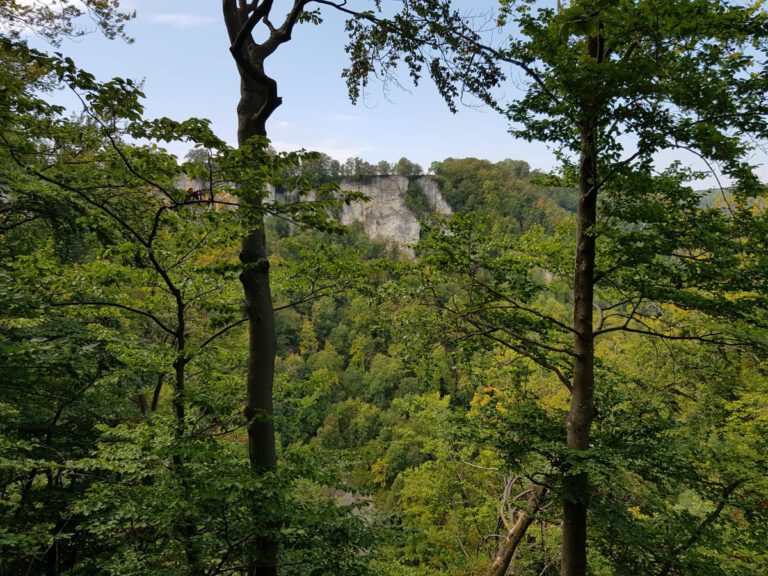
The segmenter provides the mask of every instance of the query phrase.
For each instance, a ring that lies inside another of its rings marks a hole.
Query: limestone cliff
[[[437,181],[431,176],[407,177],[392,175],[367,178],[363,181],[341,181],[340,188],[344,191],[360,191],[368,197],[368,201],[355,202],[343,208],[340,219],[344,225],[360,222],[368,236],[373,239],[386,241],[396,245],[412,255],[412,247],[418,242],[420,230],[419,218],[409,207],[408,195],[415,192],[422,194],[428,205],[428,209],[432,214],[445,215],[451,214],[451,209],[440,193]]]
[[[413,255],[412,247],[418,242],[420,233],[419,219],[427,215],[448,215],[452,213],[451,208],[442,196],[436,179],[430,175],[410,177],[391,175],[365,177],[360,180],[342,180],[339,185],[342,191],[357,191],[363,193],[369,200],[357,201],[343,207],[339,218],[343,224],[348,225],[359,222],[368,236],[373,239],[387,242],[395,245],[407,254]],[[294,192],[282,191],[278,192],[270,188],[267,202],[296,202],[299,196]],[[206,183],[193,180],[182,174],[174,184],[181,190],[191,189],[205,191]],[[217,197],[233,201],[235,200],[222,192],[217,192]],[[422,213],[416,214],[411,207],[418,207]],[[310,194],[306,200],[312,200],[314,195]]]

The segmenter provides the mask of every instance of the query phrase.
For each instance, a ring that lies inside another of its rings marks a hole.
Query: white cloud
[[[217,18],[209,16],[201,16],[192,14],[180,13],[166,13],[148,16],[149,21],[157,24],[166,25],[180,29],[186,29],[203,27],[211,25],[217,22]]]

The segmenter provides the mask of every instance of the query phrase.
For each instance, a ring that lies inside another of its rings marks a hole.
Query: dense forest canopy
[[[768,564],[768,194],[749,163],[754,146],[768,136],[768,16],[760,3],[687,0],[500,1],[492,22],[498,34],[514,31],[503,46],[493,46],[446,0],[403,0],[398,14],[316,0],[296,0],[282,22],[269,1],[225,2],[222,23],[231,35],[221,54],[242,76],[237,145],[219,139],[204,119],[147,118],[140,84],[125,78],[97,78],[60,53],[30,47],[26,35],[36,33],[58,47],[80,32],[79,19],[90,17],[108,38],[124,36],[132,16],[115,1],[88,0],[52,6],[25,2],[0,3],[0,547],[0,575],[137,575],[628,576],[759,576]],[[557,147],[563,165],[547,174],[515,159],[446,158],[425,168],[407,159],[373,162],[357,157],[341,161],[313,151],[275,152],[266,136],[270,114],[280,105],[279,82],[266,75],[265,60],[304,25],[323,25],[317,8],[342,10],[350,19],[348,85],[357,98],[373,73],[388,79],[404,64],[416,81],[430,79],[452,107],[465,90],[487,103],[516,134]],[[366,200],[354,183],[372,187],[390,177],[406,183],[404,205],[422,221],[412,259],[338,221],[343,207]],[[729,178],[729,189],[702,190],[701,174],[682,164],[656,165],[656,152],[684,147]],[[520,100],[498,101],[510,65],[529,81]],[[430,209],[419,181],[434,181],[454,214],[440,216]],[[58,88],[77,96],[76,112],[56,104]],[[191,148],[183,159],[166,151],[171,142]]]

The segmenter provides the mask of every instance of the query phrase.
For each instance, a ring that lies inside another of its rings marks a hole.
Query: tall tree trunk
[[[255,226],[243,240],[240,255],[243,270],[240,275],[248,317],[249,337],[245,416],[248,421],[248,452],[252,472],[258,475],[277,468],[273,415],[273,387],[276,347],[273,306],[269,276],[269,263],[262,209],[262,201],[258,193],[250,193],[243,207],[258,215]],[[224,17],[230,40],[232,53],[237,63],[241,81],[239,102],[237,107],[238,125],[238,145],[243,146],[251,137],[266,137],[266,121],[281,102],[277,94],[276,82],[264,74],[264,60],[269,53],[253,41],[248,27],[250,7],[247,3],[223,0]],[[277,576],[278,541],[276,537],[279,526],[267,523],[267,530],[254,535],[246,553],[247,575],[252,576]],[[263,525],[263,502],[256,501],[252,504],[255,523]],[[260,6],[268,14],[272,2],[265,2]]]
[[[269,276],[269,264],[263,216],[260,216],[257,224],[242,241],[240,260],[244,268],[239,277],[243,287],[248,318],[249,336],[245,416],[248,420],[248,443],[250,464],[254,474],[261,474],[276,468],[276,452],[273,416],[273,387],[276,347],[273,306]],[[253,136],[266,136],[265,119],[258,112],[264,109],[264,93],[251,79],[244,79],[241,83],[241,96],[238,108],[238,141],[240,145]],[[247,560],[249,576],[276,576],[278,544],[274,534],[258,534],[253,543],[255,553]],[[248,209],[261,214],[262,200],[257,194],[248,199]],[[261,503],[255,502],[254,516],[261,515]],[[278,526],[269,526],[277,532]]]
[[[570,449],[584,451],[589,449],[590,430],[594,413],[594,359],[593,324],[592,320],[594,291],[593,286],[595,254],[595,240],[592,230],[596,220],[596,203],[597,191],[594,185],[594,157],[592,151],[593,137],[588,127],[582,131],[582,149],[580,166],[579,197],[577,216],[577,241],[574,286],[574,325],[575,329],[573,379],[571,405],[567,418],[567,444]],[[561,571],[562,576],[585,576],[587,567],[586,554],[587,514],[589,483],[586,473],[569,474],[567,470],[563,480],[564,493],[562,558]]]
[[[584,451],[589,449],[591,427],[595,411],[594,402],[594,355],[593,310],[596,243],[594,228],[596,223],[598,187],[596,115],[594,102],[583,104],[583,112],[579,127],[581,147],[579,169],[579,199],[577,211],[577,238],[574,279],[574,306],[573,310],[574,350],[573,378],[570,410],[567,417],[567,445],[571,450]],[[586,472],[571,474],[567,470],[563,480],[563,536],[561,558],[561,576],[585,576],[587,572],[587,516],[590,487]],[[587,38],[587,50],[590,57],[599,63],[602,59],[602,39],[599,35]]]
[[[261,473],[275,468],[276,462],[273,416],[273,401],[272,397],[276,348],[273,305],[269,277],[269,264],[263,216],[259,216],[257,225],[244,239],[241,247],[240,258],[243,268],[240,278],[243,287],[249,323],[249,351],[247,381],[247,394],[245,414],[249,421],[248,429],[250,462],[254,472]],[[263,114],[268,99],[266,86],[259,86],[257,81],[245,77],[241,82],[241,96],[238,108],[238,143],[241,145],[253,136],[266,136],[265,121]],[[258,214],[262,212],[262,202],[258,194],[249,196],[248,208]]]

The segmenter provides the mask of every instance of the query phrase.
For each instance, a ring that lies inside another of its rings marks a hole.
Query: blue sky
[[[267,62],[267,72],[276,79],[283,102],[268,123],[268,133],[276,149],[284,150],[308,149],[324,152],[340,160],[357,155],[371,162],[382,160],[395,161],[403,155],[427,168],[432,161],[453,157],[477,157],[497,161],[506,158],[525,160],[534,168],[549,170],[557,164],[552,153],[542,144],[517,141],[508,134],[506,121],[494,111],[469,104],[452,115],[427,78],[417,89],[406,82],[407,91],[372,82],[366,97],[354,106],[350,103],[341,71],[346,66],[344,17],[327,9],[325,22],[319,26],[303,25],[296,28],[292,40],[282,46]],[[127,30],[136,42],[109,41],[94,33],[61,48],[81,66],[103,79],[118,75],[144,81],[147,117],[169,116],[178,120],[193,116],[209,118],[217,134],[234,144],[239,81],[228,47],[228,41],[221,13],[221,0],[122,0],[123,7],[137,11],[137,18],[128,24]],[[490,10],[498,0],[458,0],[456,4],[477,15]],[[677,159],[702,170],[706,168],[691,155],[665,153],[658,158],[660,166]],[[525,79],[511,69],[505,96],[512,96]],[[351,7],[371,7],[371,0],[348,0]],[[288,0],[276,0],[276,14],[287,12]],[[768,171],[764,165],[759,168],[761,178],[768,181]],[[715,179],[709,178],[698,186],[716,186]],[[187,148],[179,145],[171,150],[182,156]],[[765,163],[765,154],[759,154],[753,162]]]
[[[556,161],[545,146],[516,141],[508,134],[506,122],[496,112],[468,105],[452,115],[427,78],[419,88],[404,91],[373,82],[365,98],[354,107],[349,100],[341,72],[346,63],[344,19],[328,10],[326,20],[321,26],[303,25],[296,29],[292,40],[281,47],[267,63],[267,72],[277,80],[283,104],[271,118],[267,129],[275,147],[282,150],[307,149],[322,151],[340,160],[356,155],[370,161],[395,161],[403,155],[427,168],[432,161],[447,158],[473,156],[497,161],[505,158],[524,159],[535,168],[550,169]],[[107,41],[95,33],[61,47],[82,67],[102,78],[121,76],[144,81],[148,117],[167,116],[178,119],[194,116],[210,118],[216,133],[233,143],[235,139],[237,102],[239,87],[235,66],[228,51],[228,41],[221,14],[221,0],[123,0],[123,6],[137,10],[137,18],[128,24],[128,32],[136,42]],[[477,13],[494,5],[494,0],[463,1]],[[352,0],[349,5],[371,5],[364,0]],[[286,1],[276,0],[281,15]],[[183,153],[183,147],[172,151]]]

